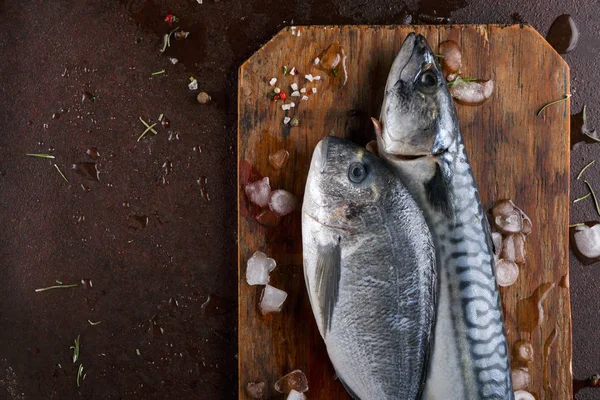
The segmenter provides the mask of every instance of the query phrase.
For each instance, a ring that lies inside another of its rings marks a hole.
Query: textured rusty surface
[[[457,23],[530,23],[540,32],[546,32],[557,15],[571,12],[581,31],[579,48],[564,57],[571,67],[574,113],[587,103],[588,117],[595,125],[600,104],[595,94],[600,75],[594,56],[600,47],[595,27],[600,15],[594,1],[555,0],[547,2],[495,1],[289,0],[252,0],[244,2],[205,0],[202,5],[190,0],[57,1],[51,2],[4,0],[0,2],[0,227],[0,369],[0,398],[188,398],[201,395],[207,399],[235,399],[237,337],[235,308],[221,315],[202,317],[201,306],[212,292],[235,304],[237,293],[236,236],[236,107],[238,66],[285,25],[334,24],[396,24],[419,12],[450,18]],[[586,377],[600,370],[600,349],[594,341],[600,328],[593,300],[600,295],[600,277],[595,266],[584,267],[573,257],[571,269],[575,377]],[[173,67],[160,54],[161,36],[172,28],[162,20],[171,11],[192,34],[167,52],[181,61]],[[134,142],[143,129],[138,116],[155,121],[160,112],[168,116],[181,139],[169,143],[167,130],[139,144]],[[99,147],[100,182],[85,181],[68,170],[72,162],[92,162],[84,152],[91,146]],[[69,347],[77,334],[83,335],[81,360],[88,375],[82,388],[77,392]],[[70,282],[91,278],[94,288],[85,291],[33,293],[34,288],[51,284],[57,279]],[[572,152],[572,176],[597,155],[598,144],[588,144]],[[186,86],[189,75],[197,76],[201,89],[210,93],[214,102],[204,107],[197,105]],[[48,160],[23,158],[23,152],[47,152],[49,147],[55,147],[56,161],[72,183],[67,186]],[[599,219],[591,202],[578,202],[571,210],[571,222]],[[163,337],[153,338],[148,329],[155,314],[165,324]],[[129,215],[149,215],[148,225],[144,230],[130,228]],[[168,185],[157,186],[165,159],[174,162]],[[205,175],[211,202],[204,204],[196,180]],[[85,90],[98,94],[95,105],[79,103]],[[587,193],[581,181],[572,180],[573,199]],[[594,185],[600,185],[599,170],[589,169],[587,179]],[[173,313],[164,305],[174,296],[182,306]],[[577,395],[582,400],[594,399],[597,395],[591,389]],[[169,74],[150,79],[150,73],[165,68]],[[52,115],[61,108],[72,110],[53,121]],[[96,328],[85,325],[87,319],[103,321]],[[170,344],[183,355],[176,362]],[[199,157],[192,150],[198,144],[203,148]],[[91,190],[85,194],[79,185],[84,182]],[[159,211],[164,225],[151,212]],[[134,353],[140,347],[141,359]]]
[[[250,204],[244,193],[244,186],[262,176],[269,176],[272,188],[285,189],[302,198],[311,155],[316,144],[325,134],[344,137],[362,144],[375,138],[368,117],[379,115],[384,83],[395,55],[407,33],[414,30],[425,35],[435,52],[439,42],[449,39],[457,41],[463,49],[463,75],[494,79],[497,88],[489,101],[478,107],[457,105],[460,123],[484,208],[490,209],[497,199],[511,198],[536,222],[527,242],[527,259],[515,284],[501,290],[510,348],[522,339],[532,343],[535,355],[533,362],[521,364],[514,360],[514,367],[528,367],[533,379],[529,390],[541,399],[571,398],[571,324],[568,280],[569,136],[561,133],[569,131],[569,103],[563,103],[547,109],[541,117],[535,115],[542,105],[569,92],[569,69],[564,61],[532,27],[516,26],[391,26],[301,27],[283,30],[240,67],[239,96],[239,249],[240,271],[239,294],[239,378],[241,398],[246,398],[243,389],[247,382],[265,379],[270,387],[279,377],[295,369],[306,371],[311,389],[308,394],[317,398],[348,398],[329,361],[312,316],[302,273],[300,211],[284,217],[278,227],[263,227],[256,220],[258,209]],[[271,284],[288,292],[289,296],[282,313],[262,316],[257,306],[262,290],[245,282],[245,262],[258,249],[278,261],[279,266],[271,275]],[[338,44],[347,54],[348,84],[341,87],[337,78],[312,63],[332,43]],[[268,98],[270,77],[278,77],[276,85],[289,95],[291,83],[318,91],[306,101],[290,98],[297,105],[288,112],[281,109],[282,101],[275,102]],[[278,172],[269,164],[268,155],[284,148],[290,152],[290,164]],[[300,71],[298,76],[282,76],[281,66],[286,64]],[[282,123],[285,116],[300,119],[298,128]],[[304,78],[305,74],[320,75],[322,80],[311,83]],[[551,85],[537,80],[537,75],[546,76]]]

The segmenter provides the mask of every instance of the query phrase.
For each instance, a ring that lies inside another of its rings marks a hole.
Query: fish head
[[[387,80],[381,114],[378,135],[379,151],[401,158],[412,159],[425,156],[437,156],[446,151],[458,135],[454,105],[440,67],[424,36],[410,33],[405,40],[393,63]]]
[[[313,154],[305,191],[303,206],[303,214],[325,226],[346,228],[357,224],[363,214],[373,209],[373,205],[377,203],[393,179],[393,173],[375,156],[364,148],[342,139],[334,137],[326,137],[317,145]]]

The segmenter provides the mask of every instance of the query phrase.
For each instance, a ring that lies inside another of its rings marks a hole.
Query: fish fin
[[[441,212],[446,216],[452,219],[454,217],[450,199],[448,195],[449,191],[442,171],[440,165],[436,163],[436,169],[433,177],[429,181],[424,184],[428,201],[434,209]]]
[[[343,379],[342,380],[336,370],[336,374],[339,381],[340,381],[344,388],[353,400],[361,400],[359,396],[355,394],[353,390],[351,389],[350,388]]]
[[[381,138],[382,132],[382,124],[375,118],[371,117],[372,123],[373,123],[377,139]]]
[[[339,285],[341,274],[341,249],[338,241],[335,245],[319,246],[317,251],[316,276],[316,286],[317,298],[322,317],[322,326],[324,337],[326,332],[330,329],[331,320],[333,315],[334,308],[338,300],[339,290]]]

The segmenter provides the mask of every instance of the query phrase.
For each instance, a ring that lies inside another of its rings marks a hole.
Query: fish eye
[[[418,86],[421,91],[428,93],[430,93],[437,88],[438,83],[438,79],[435,73],[431,70],[427,70],[422,73],[418,79]]]
[[[348,176],[351,182],[356,183],[360,183],[366,178],[367,174],[367,172],[365,166],[361,163],[357,162],[350,164],[348,171]]]

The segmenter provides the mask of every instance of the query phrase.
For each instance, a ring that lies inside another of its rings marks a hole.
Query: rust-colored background
[[[227,0],[121,1],[32,1],[0,0],[0,303],[0,398],[29,399],[177,399],[181,398],[232,399],[236,397],[236,141],[237,67],[283,26],[291,24],[402,24],[407,14],[425,13],[449,18],[456,23],[530,23],[544,35],[555,17],[565,12],[573,14],[581,32],[579,47],[565,58],[571,67],[573,113],[587,103],[590,122],[595,125],[600,104],[596,97],[600,72],[596,62],[600,44],[596,33],[600,15],[593,1],[464,1],[320,0],[298,1],[251,0],[244,2]],[[600,370],[599,326],[596,308],[599,290],[598,266],[584,267],[572,257],[571,280],[575,377],[584,377]],[[162,35],[172,28],[162,20],[170,12],[181,18],[180,27],[191,32],[187,40],[174,42],[166,55],[180,59],[176,66],[159,53]],[[572,176],[596,156],[599,144],[586,144],[572,151]],[[158,134],[135,141],[144,129],[138,117],[155,122],[161,112],[172,122],[168,128],[157,126]],[[70,169],[75,162],[97,162],[101,181],[88,181]],[[583,201],[572,206],[571,222],[599,219],[591,202]],[[200,106],[186,86],[191,75],[197,77],[200,89],[212,94],[213,103]],[[34,293],[36,288],[52,285],[57,279],[69,284],[89,278],[93,286]],[[74,364],[69,346],[81,334],[81,358]],[[581,181],[572,180],[572,197],[576,199],[587,192]],[[87,375],[80,389],[76,388],[76,369],[81,362]],[[52,148],[55,160],[27,158],[24,153],[48,153]],[[587,171],[590,184],[600,186],[600,172],[593,168]],[[97,147],[101,157],[95,161],[85,154],[88,147]],[[201,193],[200,177],[207,177],[208,203]],[[581,392],[579,399],[599,398],[597,391]],[[82,99],[85,90],[98,96],[95,103]],[[136,220],[129,216],[148,216],[146,228]],[[64,182],[52,164],[56,163],[70,181]],[[167,74],[151,77],[151,73],[165,68]],[[103,321],[92,327],[86,320]]]

